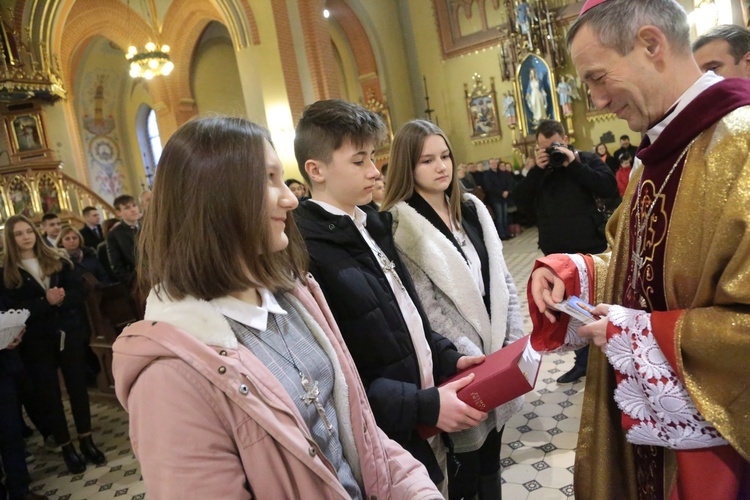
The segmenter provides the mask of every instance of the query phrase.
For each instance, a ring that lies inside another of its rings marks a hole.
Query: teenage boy
[[[99,244],[104,241],[102,229],[100,222],[100,214],[96,207],[88,206],[83,209],[84,226],[80,231],[83,241],[84,246],[96,249]]]
[[[45,242],[50,246],[55,247],[57,238],[61,231],[61,221],[58,215],[53,213],[47,213],[43,215],[40,226],[44,236]]]
[[[451,342],[431,330],[409,275],[398,256],[392,236],[391,213],[377,211],[368,206],[379,173],[373,161],[375,146],[384,133],[384,127],[377,115],[357,105],[340,100],[328,100],[315,103],[306,108],[296,129],[295,152],[300,171],[312,190],[312,197],[298,206],[295,217],[310,254],[310,270],[319,283],[356,364],[378,424],[386,433],[426,466],[432,480],[446,493],[445,468],[445,449],[440,438],[422,439],[416,430],[418,424],[435,425],[443,431],[453,432],[477,425],[486,415],[461,402],[455,392],[470,382],[473,377],[465,377],[442,388],[434,387],[456,371],[484,361],[484,357],[461,357]]]
[[[139,222],[141,215],[134,196],[125,194],[117,197],[114,201],[114,205],[117,217],[123,222],[110,230],[106,237],[108,256],[113,273],[118,281],[130,285],[134,277],[136,260],[136,243],[139,230]]]

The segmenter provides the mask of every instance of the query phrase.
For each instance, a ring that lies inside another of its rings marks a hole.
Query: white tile
[[[556,404],[567,400],[570,397],[562,392],[567,389],[557,389],[551,393],[543,394],[539,394],[539,397],[547,404]]]
[[[558,423],[558,428],[565,432],[571,432],[578,433],[580,426],[580,418],[568,418]]]
[[[560,413],[563,408],[556,403],[545,402],[545,404],[540,405],[535,408],[534,411],[539,417],[551,417]]]
[[[547,488],[543,488],[530,492],[526,498],[529,500],[566,500],[567,496],[560,491],[556,489]]]
[[[520,484],[530,481],[534,479],[538,471],[530,465],[524,464],[516,464],[504,469],[502,472],[502,477],[508,482]]]
[[[521,464],[530,465],[538,462],[544,459],[545,455],[544,451],[535,447],[524,447],[513,451],[510,456],[516,463]]]
[[[541,431],[531,431],[523,434],[520,440],[523,443],[527,446],[541,446],[545,444],[550,442],[552,436],[545,432]]]
[[[542,416],[532,419],[530,419],[527,425],[532,429],[538,431],[545,431],[553,428],[557,426],[557,421],[550,417],[540,417]]]
[[[569,472],[566,468],[551,467],[549,468],[538,472],[536,479],[542,486],[557,489],[572,484],[573,480],[573,474]]]
[[[573,465],[575,460],[575,452],[571,450],[566,450],[558,449],[553,451],[546,454],[544,460],[546,463],[552,467],[564,468]]]
[[[553,436],[551,441],[556,447],[560,449],[571,450],[575,450],[577,445],[578,433],[564,432],[563,433]]]
[[[518,431],[515,427],[512,427],[509,425],[507,423],[503,431],[502,438],[502,443],[509,443],[515,441],[521,440],[522,433]],[[525,424],[525,418],[524,421]]]
[[[511,500],[526,500],[528,496],[528,491],[520,484],[510,483],[506,483],[502,485],[502,494],[503,498]]]

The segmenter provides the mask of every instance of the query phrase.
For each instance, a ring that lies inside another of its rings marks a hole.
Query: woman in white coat
[[[501,242],[488,211],[479,199],[469,194],[462,195],[455,170],[455,164],[448,140],[438,127],[424,120],[413,120],[400,129],[394,138],[389,165],[389,177],[381,210],[388,210],[393,214],[395,242],[405,264],[410,272],[432,328],[449,338],[461,352],[467,355],[491,354],[511,342],[523,336],[523,325],[516,287],[504,261]],[[500,466],[500,446],[502,427],[522,406],[522,397],[494,409],[488,419],[475,428],[451,434],[454,446],[453,459],[449,458],[449,484],[450,498],[500,499],[501,495]]]

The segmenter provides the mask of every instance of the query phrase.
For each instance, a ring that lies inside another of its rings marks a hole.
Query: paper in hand
[[[553,306],[555,310],[562,312],[583,323],[586,324],[592,323],[600,319],[599,317],[594,315],[592,311],[595,307],[585,302],[576,296],[571,296],[566,300]]]

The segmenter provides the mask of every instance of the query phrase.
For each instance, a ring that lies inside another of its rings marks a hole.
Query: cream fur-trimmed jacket
[[[146,320],[130,325],[115,341],[113,367],[118,398],[130,415],[130,436],[151,499],[209,498],[236,499],[259,498],[349,498],[331,466],[320,451],[288,393],[268,369],[246,348],[238,342],[228,322],[208,302],[191,298],[173,302],[152,292],[147,301]],[[310,275],[307,287],[300,284],[287,296],[331,360],[335,371],[333,396],[339,422],[339,433],[344,453],[365,498],[442,499],[422,465],[377,427],[358,374],[316,281]]]
[[[489,288],[491,319],[466,261],[450,240],[429,221],[406,202],[401,202],[392,207],[394,239],[403,261],[410,273],[419,297],[432,328],[451,340],[462,354],[471,355],[490,354],[523,336],[523,323],[516,287],[504,261],[501,242],[490,214],[479,199],[469,194],[464,194],[464,203],[473,205],[477,213],[488,255],[489,277]],[[484,437],[481,427],[451,434],[457,452],[473,451],[481,445],[489,430],[484,428]],[[499,430],[522,406],[523,396],[494,409],[496,426]]]

